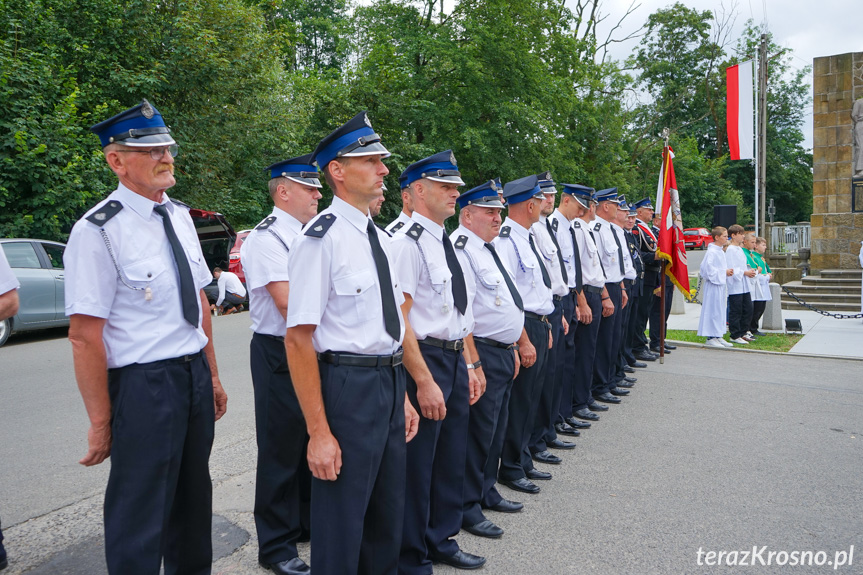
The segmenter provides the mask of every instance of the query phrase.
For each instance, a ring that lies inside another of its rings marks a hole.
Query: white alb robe
[[[710,243],[700,266],[702,307],[697,335],[710,338],[722,337],[726,330],[726,314],[727,298],[726,291],[728,266],[726,260],[726,255],[720,246]]]

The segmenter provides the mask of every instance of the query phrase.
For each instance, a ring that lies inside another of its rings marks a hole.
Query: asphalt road
[[[489,557],[484,573],[593,574],[834,572],[832,562],[855,545],[854,563],[836,568],[839,573],[863,573],[863,479],[861,475],[863,419],[863,362],[680,348],[659,364],[640,371],[634,392],[579,438],[577,450],[565,453],[562,466],[540,466],[555,474],[536,497],[506,492],[527,505],[522,514],[489,514],[506,532],[502,540],[483,540],[467,534],[458,536],[462,549]],[[34,569],[33,573],[58,572],[47,565],[65,564],[64,573],[97,573],[81,567],[82,555],[98,557],[101,528],[101,500],[108,464],[86,469],[76,463],[85,452],[87,420],[73,379],[69,343],[55,336],[30,339],[0,350],[0,504],[10,556],[10,575]],[[252,515],[255,451],[251,389],[247,361],[248,315],[215,318],[215,337],[222,378],[230,397],[228,413],[219,424],[211,465],[214,482],[214,511],[251,536],[247,543],[226,550],[215,564],[214,573],[260,574]],[[784,567],[774,564],[746,568],[698,566],[698,551],[750,551],[762,547],[765,564],[770,551],[824,551],[825,566]],[[447,567],[435,567],[437,573],[456,573]],[[302,545],[301,554],[308,559],[309,545]]]

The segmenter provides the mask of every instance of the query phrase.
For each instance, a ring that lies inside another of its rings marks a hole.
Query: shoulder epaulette
[[[551,225],[553,230],[553,231],[557,232],[558,230],[559,224],[559,220],[558,222],[557,218],[553,218]]]
[[[192,209],[189,205],[182,202],[176,199],[171,198],[171,202],[175,204],[176,205],[183,207],[187,209]]]
[[[317,238],[322,238],[327,232],[336,220],[336,216],[330,213],[329,213],[322,216],[315,221],[313,225],[306,230],[304,235]]]
[[[509,226],[505,226],[500,229],[499,236],[500,237],[506,238],[510,236],[511,229]]]
[[[393,234],[400,230],[405,224],[406,223],[402,221],[398,221],[392,228],[391,232],[387,233]]]
[[[424,229],[419,223],[415,223],[408,229],[407,234],[411,239],[418,240],[423,233]]]
[[[601,225],[598,221],[596,224],[595,222],[594,229],[595,231],[599,231],[601,227]]]
[[[101,227],[123,209],[123,205],[117,200],[111,200],[105,204],[86,218],[91,223]]]
[[[385,229],[384,227],[377,224],[375,224],[378,229],[379,229],[388,236],[392,238],[392,234]]]
[[[576,221],[573,222],[573,227],[576,229],[580,229],[581,227],[580,222]]]
[[[459,235],[454,245],[456,249],[464,249],[468,241],[468,237],[465,235]]]
[[[271,225],[277,221],[277,217],[272,215],[271,215],[260,222],[255,228],[255,230],[264,230],[268,229]]]

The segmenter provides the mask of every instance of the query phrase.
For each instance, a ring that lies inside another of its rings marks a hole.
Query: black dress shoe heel
[[[521,478],[514,480],[508,480],[501,482],[512,490],[530,494],[536,494],[540,492],[540,487],[536,485],[526,478]]]
[[[310,567],[298,557],[293,558],[282,562],[266,564],[266,563],[260,562],[261,567],[279,575],[310,575]]]
[[[559,423],[555,425],[555,430],[558,435],[566,435],[574,437],[580,436],[580,432],[578,430],[567,423]]]
[[[463,529],[469,533],[481,537],[496,539],[500,538],[505,531],[489,520],[484,520],[474,525],[468,526],[463,526]]]
[[[562,459],[548,451],[549,450],[545,450],[532,454],[532,457],[535,461],[548,464],[558,464],[562,463]]]
[[[548,472],[541,471],[536,469],[531,469],[526,472],[527,480],[552,480],[552,474]]]
[[[505,513],[516,513],[522,510],[524,506],[522,502],[517,502],[505,499],[502,499],[500,502],[492,506],[485,508],[493,511]]]
[[[594,399],[605,403],[614,404],[618,404],[622,402],[619,398],[608,392],[602,394],[594,395]]]
[[[550,448],[565,450],[570,450],[575,448],[576,444],[572,442],[564,441],[558,438],[547,442],[547,447]]]
[[[458,569],[469,570],[477,569],[483,566],[486,562],[486,558],[458,550],[455,554],[450,556],[436,555],[430,555],[430,559],[436,563],[442,563]]]
[[[603,405],[599,404],[594,401],[588,405],[588,410],[594,412],[599,412],[608,411],[610,407]]]

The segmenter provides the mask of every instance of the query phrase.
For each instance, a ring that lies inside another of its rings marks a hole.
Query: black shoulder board
[[[375,224],[378,229],[379,229],[388,236],[392,238],[392,234],[385,229],[384,227],[377,224]]]
[[[557,218],[553,218],[551,225],[553,230],[553,231],[557,232],[558,230],[559,224],[559,220],[558,222]]]
[[[511,229],[509,226],[505,226],[500,229],[499,236],[500,237],[506,238],[510,236]]]
[[[594,227],[595,232],[596,231],[599,231],[601,227],[601,225],[600,223],[596,223]]]
[[[101,227],[123,209],[123,205],[117,200],[111,200],[105,204],[86,218],[91,223]]]
[[[260,222],[255,228],[257,230],[265,230],[269,228],[272,224],[276,222],[277,217],[271,215]]]
[[[330,213],[328,213],[319,218],[306,230],[304,235],[312,237],[321,238],[324,236],[336,220],[336,216]]]
[[[172,203],[179,206],[183,207],[187,209],[192,209],[189,205],[182,202],[178,200],[171,198]]]
[[[575,229],[580,229],[581,227],[580,223],[579,221],[575,221],[574,220],[573,225]]]
[[[393,234],[400,230],[405,224],[406,223],[402,221],[398,221],[393,227],[390,233],[389,231],[388,233]]]
[[[411,239],[418,240],[423,233],[424,229],[419,223],[414,223],[408,230],[407,234]]]
[[[460,235],[457,239],[454,245],[456,249],[464,249],[468,241],[468,237],[464,235]]]

